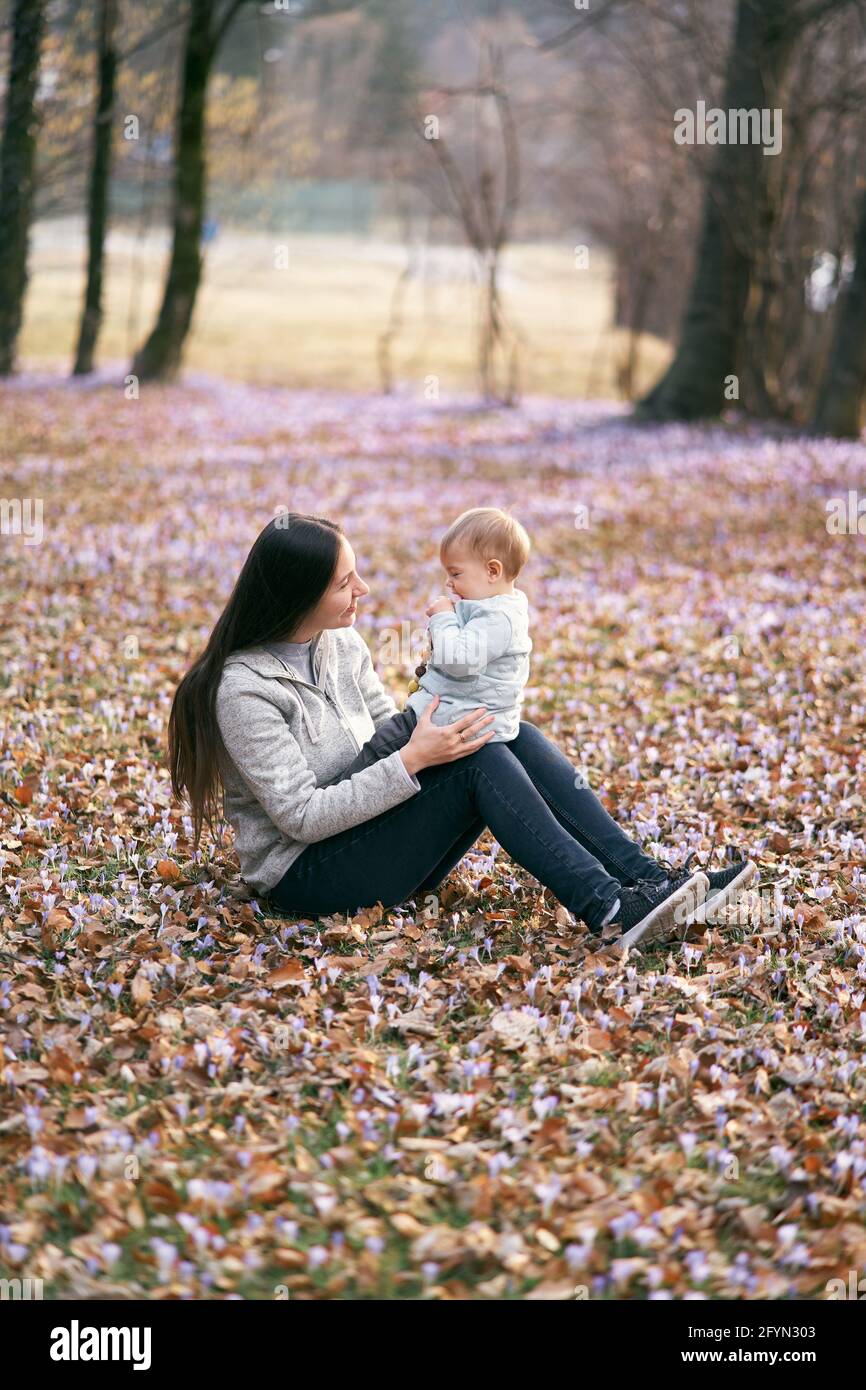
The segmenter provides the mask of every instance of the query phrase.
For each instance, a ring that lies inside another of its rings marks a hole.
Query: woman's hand
[[[413,774],[424,768],[457,760],[478,749],[492,737],[496,730],[484,728],[494,720],[494,715],[485,715],[486,707],[481,707],[448,725],[433,725],[432,714],[440,702],[437,695],[422,713],[408,742],[399,753],[408,772]]]

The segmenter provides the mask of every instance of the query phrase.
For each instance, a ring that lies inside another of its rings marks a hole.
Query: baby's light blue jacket
[[[410,695],[407,704],[419,716],[438,693],[440,702],[432,717],[435,724],[444,726],[483,705],[495,716],[493,741],[509,741],[517,737],[525,684],[529,675],[529,654],[533,648],[529,633],[529,610],[525,593],[517,590],[512,594],[497,595],[485,600],[458,599],[452,612],[435,613],[428,622],[433,656],[419,682],[421,688]]]

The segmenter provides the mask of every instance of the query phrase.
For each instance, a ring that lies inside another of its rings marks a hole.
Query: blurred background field
[[[866,300],[866,205],[862,113],[865,98],[866,0],[683,1],[670,8],[644,0],[599,0],[584,11],[566,0],[202,0],[137,7],[125,0],[0,0],[0,75],[9,74],[0,179],[0,375],[35,367],[86,374],[125,367],[141,382],[173,379],[184,367],[262,385],[420,396],[474,392],[485,402],[515,405],[525,394],[628,401],[645,421],[714,419],[728,411],[854,439],[862,432],[866,395],[861,306]],[[769,147],[760,121],[711,140],[697,117],[708,110],[723,123],[731,110],[779,118]]]
[[[287,237],[228,226],[206,246],[204,278],[184,359],[191,369],[262,384],[367,391],[382,388],[377,346],[388,325],[394,287],[407,262],[407,248],[398,242],[315,231],[292,231]],[[502,289],[524,341],[522,387],[530,394],[599,397],[617,396],[616,371],[626,333],[612,328],[612,265],[606,252],[593,252],[587,269],[576,269],[573,248],[561,243],[526,243],[509,247],[503,259]],[[427,377],[436,376],[441,390],[472,391],[477,380],[477,273],[468,249],[445,244],[420,247],[405,295],[402,326],[393,339],[394,377],[410,392],[423,393]],[[21,341],[21,360],[31,367],[66,367],[73,354],[86,257],[85,229],[81,219],[66,218],[38,223],[33,236],[32,273]],[[105,313],[100,352],[105,361],[127,365],[158,309],[170,239],[164,229],[139,237],[134,228],[120,228],[108,236]],[[640,384],[647,389],[671,355],[668,345],[646,334],[641,344]],[[276,246],[288,247],[288,268],[275,268]]]

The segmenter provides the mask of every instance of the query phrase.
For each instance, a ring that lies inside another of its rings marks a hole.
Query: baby
[[[531,648],[526,595],[513,584],[529,557],[530,539],[521,524],[496,507],[466,510],[450,527],[441,541],[440,556],[451,595],[438,597],[426,610],[429,621],[430,656],[417,681],[412,683],[406,708],[380,726],[355,760],[341,775],[341,780],[406,745],[421,714],[438,694],[439,704],[431,717],[436,725],[448,724],[484,705],[493,717],[493,741],[510,741],[517,736]]]

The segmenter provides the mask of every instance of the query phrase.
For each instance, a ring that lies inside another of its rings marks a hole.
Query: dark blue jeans
[[[591,789],[575,786],[575,768],[554,744],[531,724],[522,720],[518,737],[510,742],[492,742],[457,761],[422,770],[417,777],[422,789],[404,803],[355,827],[307,846],[268,897],[281,912],[313,916],[354,910],[380,902],[387,908],[435,890],[487,827],[506,852],[553,893],[559,901],[591,928],[597,927],[618,895],[620,887],[642,878],[663,881],[664,871],[614,822]]]

